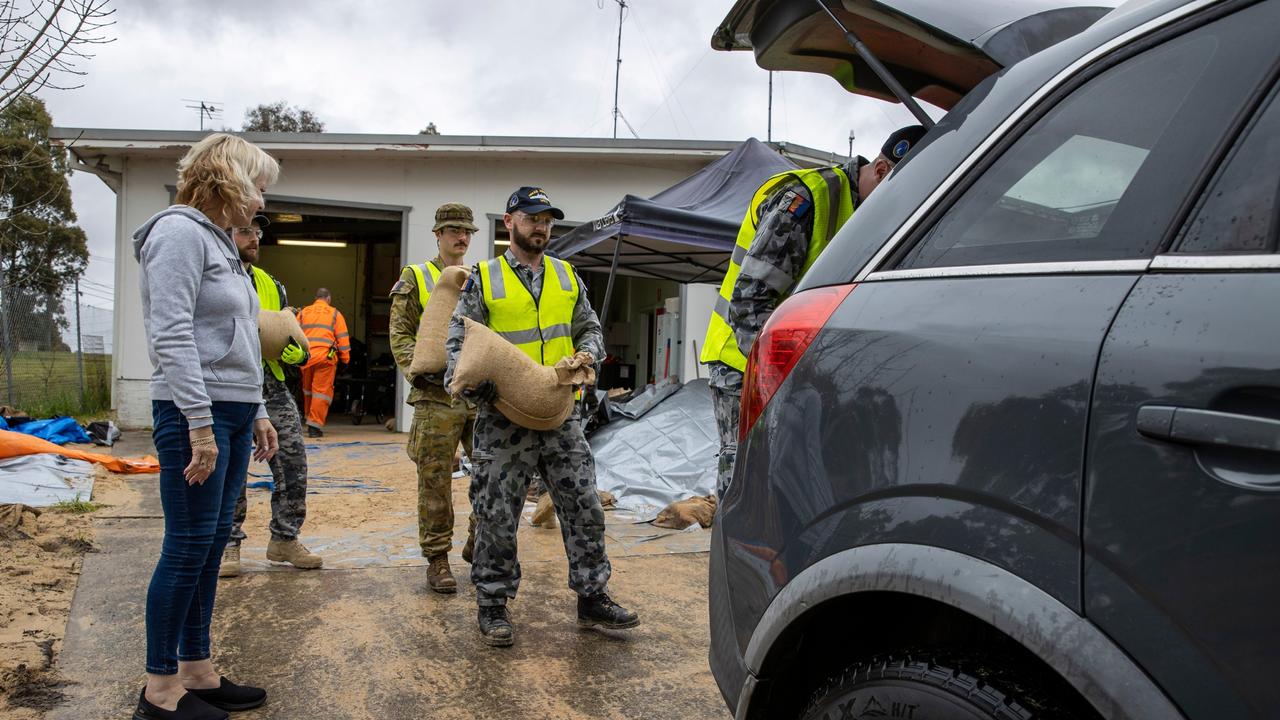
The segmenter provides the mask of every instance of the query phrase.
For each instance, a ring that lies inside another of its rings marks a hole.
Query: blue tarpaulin
[[[64,416],[43,420],[35,420],[10,428],[17,432],[37,437],[59,445],[64,445],[68,443],[92,443],[91,439],[85,431],[73,418]]]

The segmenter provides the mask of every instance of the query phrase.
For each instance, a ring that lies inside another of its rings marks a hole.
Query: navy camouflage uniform
[[[305,519],[308,469],[301,417],[294,399],[285,382],[276,379],[269,369],[264,368],[263,399],[269,419],[278,434],[279,449],[269,462],[273,483],[269,529],[274,540],[296,540]],[[238,546],[247,536],[242,527],[247,514],[247,482],[242,488],[235,507],[232,532],[229,542]],[[274,281],[283,307],[288,307],[287,295],[284,287],[279,281]]]
[[[411,387],[407,402],[415,408],[406,451],[415,464],[418,478],[418,540],[422,555],[428,558],[447,553],[451,547],[455,515],[452,496],[453,456],[460,440],[468,457],[472,456],[472,441],[476,412],[465,400],[452,398],[443,388],[443,373],[412,375],[408,371],[413,359],[419,325],[423,311],[415,273],[407,266],[390,292],[390,343],[395,362]],[[432,262],[439,268],[445,267],[438,255]]]
[[[801,181],[794,179],[778,187],[772,195],[760,205],[756,234],[743,261],[733,289],[728,314],[728,324],[734,331],[737,345],[746,355],[775,308],[789,295],[799,281],[807,257],[813,222],[811,192]],[[713,361],[709,368],[709,379],[721,449],[718,462],[717,495],[721,496],[730,481],[736,457],[743,374],[727,364]],[[857,178],[856,166],[845,167],[853,179]],[[852,188],[855,208],[858,203],[855,183]]]
[[[569,420],[555,430],[533,431],[511,422],[492,405],[491,388],[478,388],[472,393],[478,401],[470,495],[476,522],[474,557],[471,572],[479,606],[503,605],[516,595],[521,575],[517,552],[516,532],[530,479],[540,472],[557,513],[569,566],[568,585],[580,596],[586,597],[605,590],[612,571],[605,549],[605,519],[596,488],[594,459],[583,432],[578,406]],[[489,324],[478,265],[461,295],[448,332],[445,384],[448,388],[464,338],[463,318]],[[577,276],[580,292],[572,315],[572,334],[575,351],[586,351],[599,360],[605,354],[601,325],[587,298],[586,287]],[[542,295],[543,267],[533,268],[519,264],[510,249],[504,254],[516,275],[536,300]]]

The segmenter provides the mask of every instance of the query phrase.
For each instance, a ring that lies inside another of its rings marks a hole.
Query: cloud
[[[117,4],[115,41],[81,66],[88,73],[80,90],[43,93],[56,124],[63,126],[159,129],[198,129],[198,117],[183,98],[217,101],[222,115],[211,126],[239,129],[247,108],[279,99],[314,111],[332,132],[414,133],[433,121],[444,134],[532,135],[608,137],[611,133],[618,12],[614,0],[572,0],[550,3],[487,0],[481,4],[400,0],[358,4],[328,0],[219,0],[135,0]],[[709,37],[731,4],[679,0],[631,0],[623,28],[619,105],[625,118],[641,137],[728,140],[766,136],[768,125],[768,73],[757,67],[750,52],[710,52]],[[889,131],[912,120],[901,106],[849,95],[826,76],[780,73],[774,75],[773,138],[844,154],[850,129],[856,130],[855,151],[872,157]],[[96,178],[81,176],[73,183],[76,206],[96,254],[110,256],[114,235],[114,197]],[[90,263],[95,277],[110,277],[98,266]],[[619,137],[630,137],[625,123],[619,123]]]

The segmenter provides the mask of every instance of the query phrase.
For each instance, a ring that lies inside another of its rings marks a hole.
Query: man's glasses
[[[259,241],[263,236],[263,232],[260,228],[254,227],[237,227],[233,229],[236,234],[247,235],[253,234]]]
[[[522,221],[527,224],[535,226],[542,226],[551,227],[554,223],[554,219],[550,213],[540,216],[534,215],[520,211],[516,211],[515,215],[517,219]]]

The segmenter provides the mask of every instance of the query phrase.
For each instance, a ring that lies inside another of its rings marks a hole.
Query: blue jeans
[[[178,662],[210,659],[210,625],[222,552],[230,535],[235,504],[244,483],[252,451],[252,430],[258,404],[214,401],[212,411],[218,454],[215,468],[203,484],[188,485],[183,473],[192,458],[187,421],[171,401],[153,401],[153,438],[160,466],[160,491],[165,527],[161,556],[153,574],[147,595],[146,620],[147,646],[146,672],[162,675],[177,674]]]

